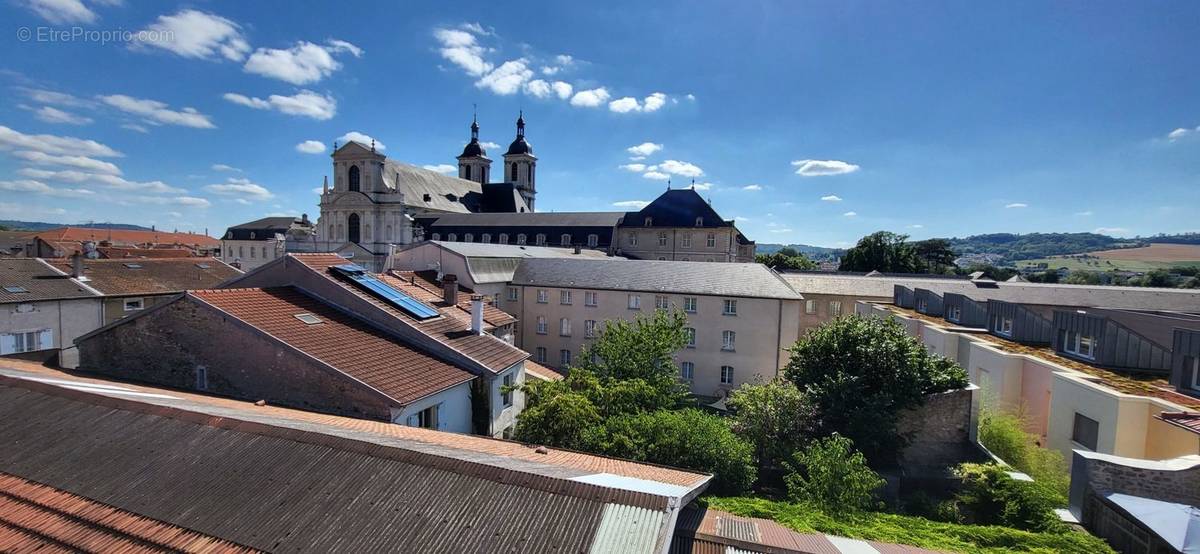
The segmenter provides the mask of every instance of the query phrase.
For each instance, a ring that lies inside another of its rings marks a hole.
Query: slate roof
[[[426,223],[426,229],[436,230],[438,226],[455,227],[536,227],[540,226],[553,227],[614,227],[625,213],[621,212],[537,212],[535,213],[466,213],[421,215],[416,218]]]
[[[403,194],[405,203],[411,207],[450,212],[467,212],[476,207],[482,194],[481,186],[475,182],[446,175],[393,160],[387,158],[383,172],[383,179],[386,186]],[[397,189],[397,174],[402,185]]]
[[[639,211],[628,212],[621,223],[621,227],[645,227],[645,218],[652,217],[652,227],[689,227],[710,228],[734,226],[731,222],[725,221],[699,193],[689,187],[684,189],[669,189]],[[703,218],[700,226],[695,225],[697,216]]]
[[[902,276],[866,276],[798,272],[781,274],[799,293],[803,293],[892,298],[894,285],[926,289],[938,294],[957,293],[977,301],[992,299],[1016,303],[1059,306],[1097,307],[1200,313],[1200,290],[1134,287],[982,281],[977,282],[966,279],[956,279]]]
[[[520,443],[298,411],[176,391],[83,378],[43,369],[24,369],[31,363],[0,360],[0,471],[158,521],[261,550],[341,552],[407,551],[414,552],[663,552],[670,540],[673,511],[702,492],[711,476],[662,467],[550,449],[542,453]]]
[[[228,228],[223,238],[233,240],[265,240],[272,239],[275,234],[286,234],[294,225],[302,225],[302,219],[293,217],[267,217],[261,219],[233,226]],[[255,235],[251,239],[251,233]]]
[[[92,288],[106,295],[163,294],[181,292],[186,290],[213,288],[243,272],[213,258],[186,258],[140,259],[89,259],[84,261],[84,282]],[[68,275],[72,270],[72,262],[67,259],[54,261],[54,266]]]
[[[433,245],[467,258],[576,258],[625,259],[616,257],[610,257],[606,252],[584,248],[577,254],[570,248],[562,248],[526,245],[467,242],[453,242],[452,241],[426,241],[402,247],[397,251],[401,251],[420,247],[427,244]]]
[[[512,282],[517,285],[653,292],[794,300],[803,299],[780,276],[762,264],[746,263],[721,263],[643,260],[539,259],[526,259],[518,266]]]
[[[139,258],[176,258],[197,257],[195,251],[184,248],[150,248],[128,247],[97,247],[96,249],[103,258],[110,259]]]
[[[0,303],[13,303],[72,298],[98,297],[96,293],[67,275],[55,269],[48,263],[36,258],[14,258],[2,257],[0,261]],[[22,287],[26,292],[9,292],[5,287]]]
[[[404,405],[471,380],[474,375],[422,352],[410,345],[291,287],[260,289],[226,289],[191,291],[188,296],[209,305],[310,356],[370,386]],[[309,324],[297,318],[297,314],[310,314],[319,318],[321,323]]]
[[[31,232],[28,236],[35,236],[48,241],[63,241],[70,242],[93,241],[110,241],[114,245],[169,244],[177,244],[210,248],[215,248],[219,246],[219,240],[199,233],[183,233],[159,231],[104,229],[68,226],[43,231]]]

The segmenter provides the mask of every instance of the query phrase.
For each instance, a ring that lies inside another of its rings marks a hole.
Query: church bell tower
[[[513,183],[525,201],[531,211],[535,211],[534,207],[536,191],[535,176],[537,159],[533,154],[532,146],[525,139],[525,124],[522,111],[517,121],[517,134],[504,156],[504,163],[505,181]]]

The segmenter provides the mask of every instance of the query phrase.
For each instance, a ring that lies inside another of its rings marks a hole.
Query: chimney
[[[483,323],[483,295],[473,294],[471,297],[471,331],[478,336],[484,334]]]
[[[574,254],[580,254],[581,252],[581,245],[577,242],[574,246],[573,250]]]
[[[83,261],[83,257],[80,252],[76,251],[72,256],[71,260],[72,264],[72,268],[71,277],[78,279],[83,276],[84,268]]]
[[[447,274],[442,277],[443,293],[443,299],[445,303],[451,306],[457,305],[458,288],[457,277],[453,274]]]

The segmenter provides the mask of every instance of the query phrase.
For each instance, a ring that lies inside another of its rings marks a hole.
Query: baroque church
[[[738,231],[733,221],[724,221],[694,189],[670,189],[643,209],[635,212],[535,212],[537,159],[525,135],[525,121],[521,113],[516,122],[516,135],[503,156],[500,181],[492,182],[492,162],[480,141],[477,119],[470,126],[471,138],[457,158],[457,176],[446,175],[387,158],[372,145],[350,142],[334,149],[332,186],[326,177],[320,200],[320,216],[313,234],[303,240],[288,240],[287,251],[335,252],[371,270],[381,272],[393,247],[429,240],[595,249],[633,258],[687,261],[746,262],[754,260],[754,244]]]

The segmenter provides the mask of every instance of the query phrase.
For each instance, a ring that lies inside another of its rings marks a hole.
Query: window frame
[[[539,335],[544,335],[548,334],[548,323],[545,316],[538,315],[535,319],[535,333]]]
[[[729,316],[737,316],[737,299],[723,299],[723,308],[722,315]]]
[[[507,300],[511,302],[516,302],[519,298],[519,289],[516,287],[507,287]]]
[[[670,300],[669,296],[663,295],[655,295],[655,310],[670,310]]]
[[[728,385],[733,384],[734,377],[735,373],[735,367],[727,365],[722,365],[720,372],[720,384],[724,385]]]
[[[562,317],[564,318],[560,318],[560,330],[559,337],[572,337],[572,326],[570,318]]]
[[[697,333],[695,328],[685,327],[684,330],[686,339],[685,348],[696,348],[696,337]]]
[[[560,290],[560,305],[572,305],[572,291],[568,290]]]
[[[708,233],[706,237],[706,247],[711,248],[716,248],[716,233]]]
[[[1099,437],[1099,422],[1075,411],[1073,421],[1071,442],[1090,451],[1097,452]],[[1084,424],[1082,429],[1080,422]]]
[[[829,301],[828,308],[828,315],[832,317],[840,317],[843,313],[843,306],[841,300],[833,300]]]
[[[817,315],[817,301],[814,299],[805,299],[805,306],[804,310],[807,315]]]
[[[514,379],[512,374],[510,373],[503,376],[500,392],[501,392],[502,407],[507,408],[513,406],[513,390],[504,390],[509,387],[512,387]]]
[[[560,367],[565,368],[571,365],[572,361],[572,353],[570,349],[560,349]]]
[[[584,320],[584,324],[585,338],[595,338],[596,320]]]
[[[640,295],[636,294],[628,294],[627,304],[627,308],[631,310],[641,310],[640,299]]]
[[[680,364],[680,377],[682,380],[690,382],[694,381],[695,363],[690,361],[682,361]]]
[[[145,305],[144,298],[140,297],[128,298],[123,299],[123,312],[129,312],[140,311],[145,309]],[[131,304],[136,304],[136,307],[131,307]]]
[[[598,304],[598,293],[593,291],[585,291],[585,307],[596,307]]]
[[[684,305],[683,305],[685,313],[690,313],[694,314],[698,312],[698,297],[684,297]]]
[[[732,330],[722,330],[722,342],[721,351],[732,352],[736,351],[736,332]]]
[[[545,364],[547,360],[548,353],[546,348],[542,346],[535,347],[535,361],[541,364]]]
[[[536,298],[536,303],[543,304],[548,304],[548,289],[537,289]]]

